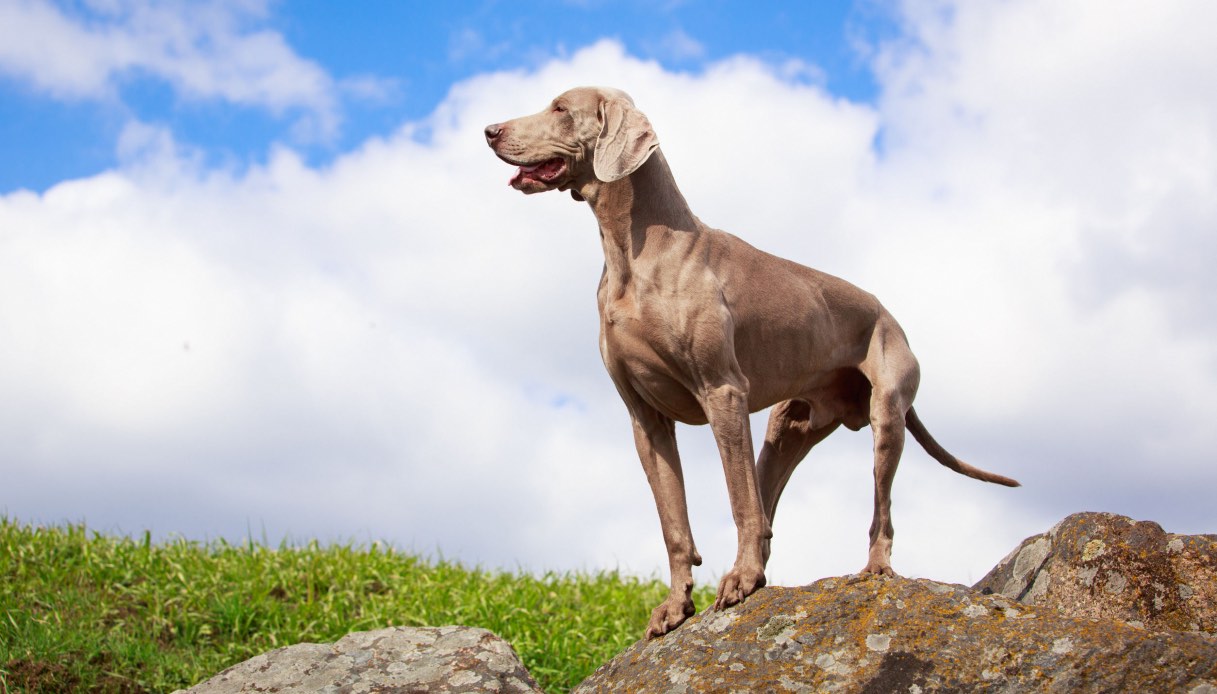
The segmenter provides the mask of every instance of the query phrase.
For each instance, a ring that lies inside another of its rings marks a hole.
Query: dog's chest
[[[625,298],[601,303],[601,352],[606,367],[619,389],[627,389],[670,418],[690,424],[705,424],[705,415],[696,396],[695,376],[686,368],[697,360],[691,357],[694,350],[694,335],[699,332],[695,322],[677,312],[669,312]],[[707,340],[714,342],[712,334]]]

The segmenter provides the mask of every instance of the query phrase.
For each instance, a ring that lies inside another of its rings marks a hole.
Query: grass
[[[169,692],[195,684],[228,667],[270,649],[301,642],[331,643],[347,633],[391,626],[433,626],[457,624],[487,628],[510,642],[543,690],[566,691],[642,635],[651,608],[666,596],[666,586],[657,580],[641,580],[616,573],[530,575],[483,571],[444,561],[430,561],[380,545],[319,545],[267,547],[261,544],[199,543],[180,539],[162,543],[89,531],[85,526],[35,527],[0,518],[0,692]],[[699,587],[694,598],[700,606],[712,601],[712,588]]]

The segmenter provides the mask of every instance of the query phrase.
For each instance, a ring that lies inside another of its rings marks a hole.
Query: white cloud
[[[117,0],[113,2],[90,2],[69,12],[46,0],[17,0],[0,4],[0,73],[8,73],[53,96],[66,99],[120,99],[119,88],[126,81],[149,76],[169,83],[180,98],[187,100],[221,100],[299,117],[295,131],[301,141],[324,140],[333,136],[340,124],[340,95],[377,96],[393,90],[391,83],[364,77],[336,82],[321,66],[296,54],[279,33],[257,27],[266,14],[266,0],[228,0],[205,3],[167,3],[154,0]]]
[[[906,236],[912,243],[934,242],[963,262],[917,286],[941,303],[964,288],[978,300],[965,330],[928,335],[932,340],[963,339],[950,371],[969,375],[984,391],[1020,395],[988,412],[1009,416],[1044,408],[1048,394],[1060,409],[1057,417],[1035,418],[1037,427],[1062,418],[1081,437],[1146,453],[1145,439],[1158,435],[1188,435],[1190,417],[1214,414],[1195,388],[1213,381],[1213,313],[1199,308],[1210,304],[1215,284],[1200,258],[1212,256],[1217,198],[1215,66],[1201,37],[1207,19],[1175,2],[1090,13],[1079,3],[1024,2],[1005,5],[961,4],[944,13],[938,3],[913,4],[909,19],[916,42],[892,48],[881,59],[886,134],[892,147],[881,171],[897,186],[919,185],[921,198],[935,197],[954,225],[925,216],[916,221],[939,226]],[[1006,333],[1024,352],[1010,350],[1001,370],[959,366],[986,356],[985,335]],[[873,258],[883,264],[909,251],[903,244]],[[1182,407],[1193,412],[1181,420],[1167,414]],[[1198,469],[1197,451],[1182,465]],[[900,282],[912,281],[910,270],[896,274]]]
[[[918,410],[940,442],[975,464],[1020,478],[1027,486],[1014,491],[959,478],[910,445],[895,486],[896,570],[948,580],[974,581],[1020,540],[1076,510],[1112,510],[1189,532],[1213,531],[1204,498],[1214,484],[1214,321],[1202,307],[1215,289],[1200,260],[1212,247],[1217,100],[1207,82],[1180,80],[1217,64],[1189,42],[1199,22],[1145,6],[1091,26],[1066,3],[969,3],[948,14],[910,5],[907,41],[877,51],[883,96],[877,108],[839,100],[745,56],[717,63],[701,75],[668,73],[606,41],[529,71],[483,75],[457,84],[433,116],[314,170],[286,149],[244,174],[204,169],[164,132],[134,126],[125,139],[132,155],[120,171],[0,198],[0,462],[9,514],[51,521],[82,516],[101,527],[240,536],[251,526],[255,535],[393,540],[417,549],[513,569],[623,567],[645,573],[663,570],[662,541],[623,409],[598,360],[594,295],[601,263],[593,218],[566,195],[522,196],[505,186],[509,170],[484,147],[482,126],[537,109],[565,87],[587,83],[625,86],[653,121],[683,190],[700,217],[768,249],[850,279],[878,295],[903,323],[924,368]],[[858,569],[864,563],[871,485],[869,434],[841,432],[817,448],[794,477],[779,512],[771,575],[785,584]],[[679,429],[704,580],[727,570],[735,547],[722,473],[708,430]],[[1101,31],[1135,38],[1140,71],[1131,69],[1124,43],[1091,35]]]

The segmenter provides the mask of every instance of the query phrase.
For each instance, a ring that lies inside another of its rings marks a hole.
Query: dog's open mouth
[[[541,187],[546,188],[567,170],[567,166],[565,160],[559,156],[536,164],[520,166],[508,182],[509,185],[518,190]]]

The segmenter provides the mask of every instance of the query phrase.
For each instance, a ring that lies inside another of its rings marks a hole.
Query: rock
[[[1073,617],[1116,619],[1149,629],[1168,629],[1217,633],[1217,535],[1178,535],[1166,533],[1158,524],[1108,513],[1080,513],[1069,516],[1045,533],[1028,538],[973,587]]]
[[[575,692],[635,692],[770,691],[808,692],[1049,691],[1171,691],[1200,693],[1217,691],[1217,638],[1201,633],[1149,632],[1114,619],[1083,620],[1060,615],[1053,609],[1023,604],[999,594],[986,595],[966,587],[913,579],[856,576],[824,579],[802,588],[763,588],[741,604],[724,611],[706,611],[660,639],[638,642],[595,672]]]
[[[417,628],[397,627],[348,634],[332,645],[299,644],[270,651],[225,670],[208,680],[184,691],[190,694],[225,694],[241,692],[411,692],[539,692],[535,682],[525,669],[510,645],[487,630],[467,627],[448,626]]]
[[[1071,515],[1044,534],[1028,538],[973,588],[927,580],[857,576],[824,579],[803,588],[763,588],[733,609],[703,612],[660,639],[638,642],[596,671],[576,692],[633,692],[774,691],[809,692],[1049,691],[1054,692],[1153,691],[1217,694],[1217,535],[1167,535],[1159,525],[1102,512]],[[197,694],[240,692],[539,692],[510,645],[485,630],[465,627],[397,628],[348,635],[331,645],[299,644],[257,656],[185,691]]]

